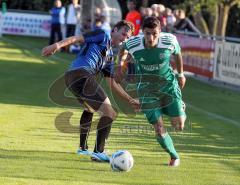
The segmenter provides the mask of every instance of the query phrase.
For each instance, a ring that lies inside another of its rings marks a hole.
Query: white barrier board
[[[25,35],[30,36],[49,37],[51,16],[49,15],[43,15],[35,14],[23,13],[7,12],[4,16],[4,20],[2,24],[2,34]]]
[[[217,41],[215,47],[214,67],[214,79],[222,81],[228,83],[236,85],[240,85],[240,44],[225,42]]]

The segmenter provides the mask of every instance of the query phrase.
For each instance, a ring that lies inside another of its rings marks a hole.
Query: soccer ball
[[[125,150],[122,150],[118,151],[112,154],[111,158],[110,159],[110,164],[113,171],[131,171],[129,170],[133,167],[134,161],[132,156],[131,153]]]

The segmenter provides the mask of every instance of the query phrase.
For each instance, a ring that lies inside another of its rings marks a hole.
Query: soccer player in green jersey
[[[135,62],[138,82],[137,89],[138,97],[141,104],[141,109],[149,123],[153,125],[156,133],[157,141],[165,151],[169,154],[171,159],[169,165],[172,166],[178,166],[180,163],[180,158],[174,147],[172,139],[164,127],[163,115],[169,116],[171,121],[172,126],[180,130],[183,130],[186,117],[180,89],[184,87],[186,79],[183,73],[183,62],[180,47],[175,36],[169,33],[161,32],[160,21],[154,17],[149,17],[144,20],[142,27],[143,34],[131,38],[124,43],[119,53],[119,61],[121,68],[118,73],[118,79],[121,74],[125,65],[128,52],[132,56]],[[178,74],[175,75],[170,64],[171,56],[173,56],[175,61]]]

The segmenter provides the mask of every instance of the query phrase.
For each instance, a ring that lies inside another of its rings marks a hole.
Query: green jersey
[[[172,68],[170,64],[171,56],[173,54],[179,54],[181,51],[180,47],[176,38],[173,34],[161,32],[160,35],[157,46],[153,48],[144,48],[144,35],[135,36],[131,38],[123,44],[123,48],[127,50],[132,56],[134,60],[136,68],[136,72],[138,79],[138,94],[141,102],[145,101],[146,103],[152,101],[152,97],[157,97],[163,102],[165,102],[164,105],[168,104],[174,100],[171,98],[176,98],[181,99],[181,93],[174,73]]]
[[[123,44],[124,49],[128,50],[129,52],[132,56],[133,57],[137,67],[137,72],[140,74],[152,74],[161,76],[164,78],[168,78],[170,72],[171,74],[172,72],[172,68],[170,67],[170,63],[171,55],[180,53],[180,47],[177,40],[175,36],[169,33],[165,33],[161,32],[160,35],[157,46],[153,48],[145,48],[144,45],[144,36],[142,35],[137,36],[130,39],[126,42]]]

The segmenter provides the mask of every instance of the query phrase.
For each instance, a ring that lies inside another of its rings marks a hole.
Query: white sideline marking
[[[187,108],[188,107],[192,109],[205,114],[209,116],[210,117],[224,121],[228,122],[238,127],[240,127],[240,122],[236,121],[231,119],[214,113],[208,112],[202,109],[190,104],[187,104]],[[15,44],[25,48],[32,49],[30,46],[27,46],[22,43],[20,43],[11,39],[5,38],[3,37],[0,39],[11,42]],[[60,58],[60,60],[67,61],[67,60],[54,55],[52,57],[59,60]],[[35,50],[40,51],[41,51],[41,49],[35,48],[34,48]]]
[[[240,122],[236,121],[226,117],[213,113],[209,112],[197,107],[190,104],[187,104],[187,108],[188,107],[192,109],[205,114],[209,116],[210,117],[211,117],[224,121],[228,122],[238,127],[240,127]]]

